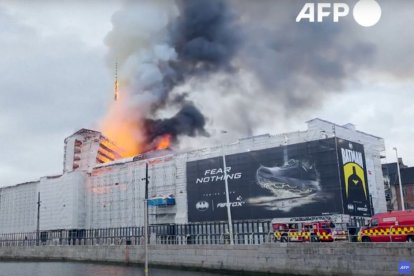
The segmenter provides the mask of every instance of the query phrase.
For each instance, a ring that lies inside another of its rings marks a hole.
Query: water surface
[[[0,276],[61,276],[111,276],[115,275],[124,276],[144,276],[143,267],[137,266],[114,265],[108,264],[87,263],[65,262],[10,262],[0,261]],[[228,275],[226,274],[218,274],[203,272],[176,270],[151,268],[149,270],[149,275],[184,276],[207,276]]]

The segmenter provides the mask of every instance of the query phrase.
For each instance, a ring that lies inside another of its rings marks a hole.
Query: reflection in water
[[[53,275],[62,276],[111,276],[115,275],[126,276],[144,276],[143,267],[135,266],[110,265],[104,264],[77,263],[63,262],[0,262],[0,276],[55,276]],[[188,276],[192,275],[197,276],[217,276],[218,274],[200,272],[175,270],[150,268],[149,275],[184,276]],[[227,274],[219,274],[223,275]]]

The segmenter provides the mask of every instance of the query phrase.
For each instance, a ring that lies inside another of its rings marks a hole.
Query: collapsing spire
[[[114,91],[114,101],[117,101],[119,98],[119,85],[117,71],[118,64],[116,61],[115,66],[115,74]]]

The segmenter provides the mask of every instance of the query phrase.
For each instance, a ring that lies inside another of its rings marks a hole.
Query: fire
[[[161,150],[169,148],[171,144],[172,137],[170,134],[166,134],[152,141],[147,141],[145,138],[145,134],[144,127],[137,118],[139,118],[139,114],[130,110],[124,98],[122,98],[117,101],[114,101],[106,117],[102,122],[100,128],[103,134],[117,146],[122,149],[121,157],[123,158],[132,157],[147,151],[156,150]]]
[[[171,144],[171,135],[169,134],[164,134],[166,135],[162,136],[156,148],[156,150],[161,150],[169,148]]]
[[[142,118],[142,114],[139,113],[137,108],[132,105],[127,93],[122,93],[126,91],[120,91],[118,80],[116,78],[115,83],[115,97],[107,114],[103,121],[101,122],[100,129],[104,136],[105,136],[122,150],[121,157],[122,158],[132,157],[147,151],[156,150],[160,150],[170,148],[172,137],[169,133],[164,135],[149,142],[146,137],[145,127]],[[123,97],[119,97],[120,93]]]

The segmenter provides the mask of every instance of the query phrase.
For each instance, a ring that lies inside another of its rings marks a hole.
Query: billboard
[[[339,138],[337,144],[341,178],[344,209],[345,213],[355,216],[371,216],[371,210],[368,186],[368,180],[366,167],[366,163],[363,145],[345,140]]]
[[[234,154],[225,156],[226,168],[224,172],[222,156],[207,159],[187,162],[188,222],[215,221],[227,221],[227,208],[224,177],[228,179],[229,200],[233,220],[262,219],[270,219],[278,217],[319,216],[323,215],[348,213],[352,215],[367,215],[370,210],[366,195],[368,195],[368,186],[366,182],[365,159],[362,145],[353,143],[353,150],[359,154],[354,154],[347,151],[346,155],[342,155],[342,149],[349,150],[350,142],[333,138],[320,140]]]
[[[315,141],[246,152],[226,156],[226,172],[223,168],[223,157],[218,157],[188,162],[187,169],[188,218],[190,222],[203,221],[221,221],[227,219],[225,185],[224,176],[228,179],[229,199],[233,220],[260,219],[270,219],[276,217],[284,217],[318,215],[330,213],[341,213],[343,209],[340,188],[336,146],[334,138]]]

